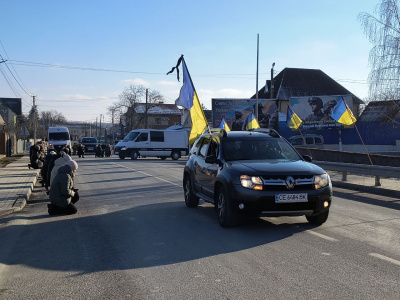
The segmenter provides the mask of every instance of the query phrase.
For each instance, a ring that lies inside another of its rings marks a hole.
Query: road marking
[[[152,177],[165,182],[179,187],[182,187],[182,185],[174,183],[164,179],[157,176],[152,175],[148,173],[141,171],[139,171],[135,169],[122,165],[115,163],[117,165],[121,167],[129,169],[136,172],[141,173],[150,177]]]
[[[307,232],[311,234],[324,239],[329,241],[334,242],[338,241],[337,239],[324,235],[323,234],[308,230],[305,232]]]
[[[400,266],[400,261],[383,255],[376,253],[369,253],[369,255],[391,263],[396,265]]]

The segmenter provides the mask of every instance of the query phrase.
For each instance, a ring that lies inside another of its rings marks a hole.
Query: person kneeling
[[[67,162],[67,164],[59,168],[58,172],[53,181],[50,189],[49,196],[51,204],[48,204],[48,212],[50,215],[63,214],[75,214],[77,210],[74,204],[79,200],[78,190],[74,188],[74,177],[78,168],[78,164],[72,160]]]

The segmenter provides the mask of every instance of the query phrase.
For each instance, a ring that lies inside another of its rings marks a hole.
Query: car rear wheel
[[[132,151],[131,154],[131,159],[133,160],[137,160],[137,159],[139,155],[137,151]]]
[[[190,176],[186,175],[184,179],[184,184],[183,186],[184,190],[184,194],[185,202],[186,206],[191,208],[196,207],[198,206],[199,202],[199,197],[198,197],[194,194],[192,189],[191,180]]]
[[[321,225],[327,221],[329,213],[329,210],[326,211],[321,213],[317,215],[311,216],[306,216],[306,218],[310,224],[317,225]]]
[[[175,151],[174,150],[171,154],[171,157],[173,160],[177,160],[181,157],[180,156],[179,152]]]
[[[224,187],[220,187],[217,194],[217,211],[219,224],[223,227],[232,227],[236,225],[238,221],[238,216],[237,212],[234,208],[231,199],[229,199],[228,193]]]

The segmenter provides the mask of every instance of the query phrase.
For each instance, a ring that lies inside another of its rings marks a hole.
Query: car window
[[[150,138],[151,142],[164,142],[164,132],[162,131],[151,131],[150,134]]]
[[[124,139],[124,141],[131,141],[135,140],[135,139],[139,134],[139,132],[130,132]]]
[[[199,150],[199,156],[204,157],[206,157],[209,143],[210,143],[210,139],[203,139],[203,142]]]
[[[136,139],[135,141],[138,142],[144,141],[148,141],[148,133],[146,132],[142,132]]]
[[[322,139],[318,137],[316,137],[315,140],[315,144],[323,144]]]
[[[291,140],[292,145],[303,145],[303,139],[301,138],[295,138]]]

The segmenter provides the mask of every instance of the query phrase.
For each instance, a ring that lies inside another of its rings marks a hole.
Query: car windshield
[[[97,143],[97,142],[96,138],[83,138],[82,141],[82,143]]]
[[[49,140],[69,140],[69,134],[66,132],[50,132],[49,135]]]
[[[131,132],[126,136],[125,137],[123,141],[132,141],[138,136],[140,132]]]
[[[269,138],[261,138],[257,139],[238,139],[226,140],[223,144],[223,151],[225,160],[229,161],[240,160],[297,160],[301,159],[297,153],[288,143],[281,139]]]

